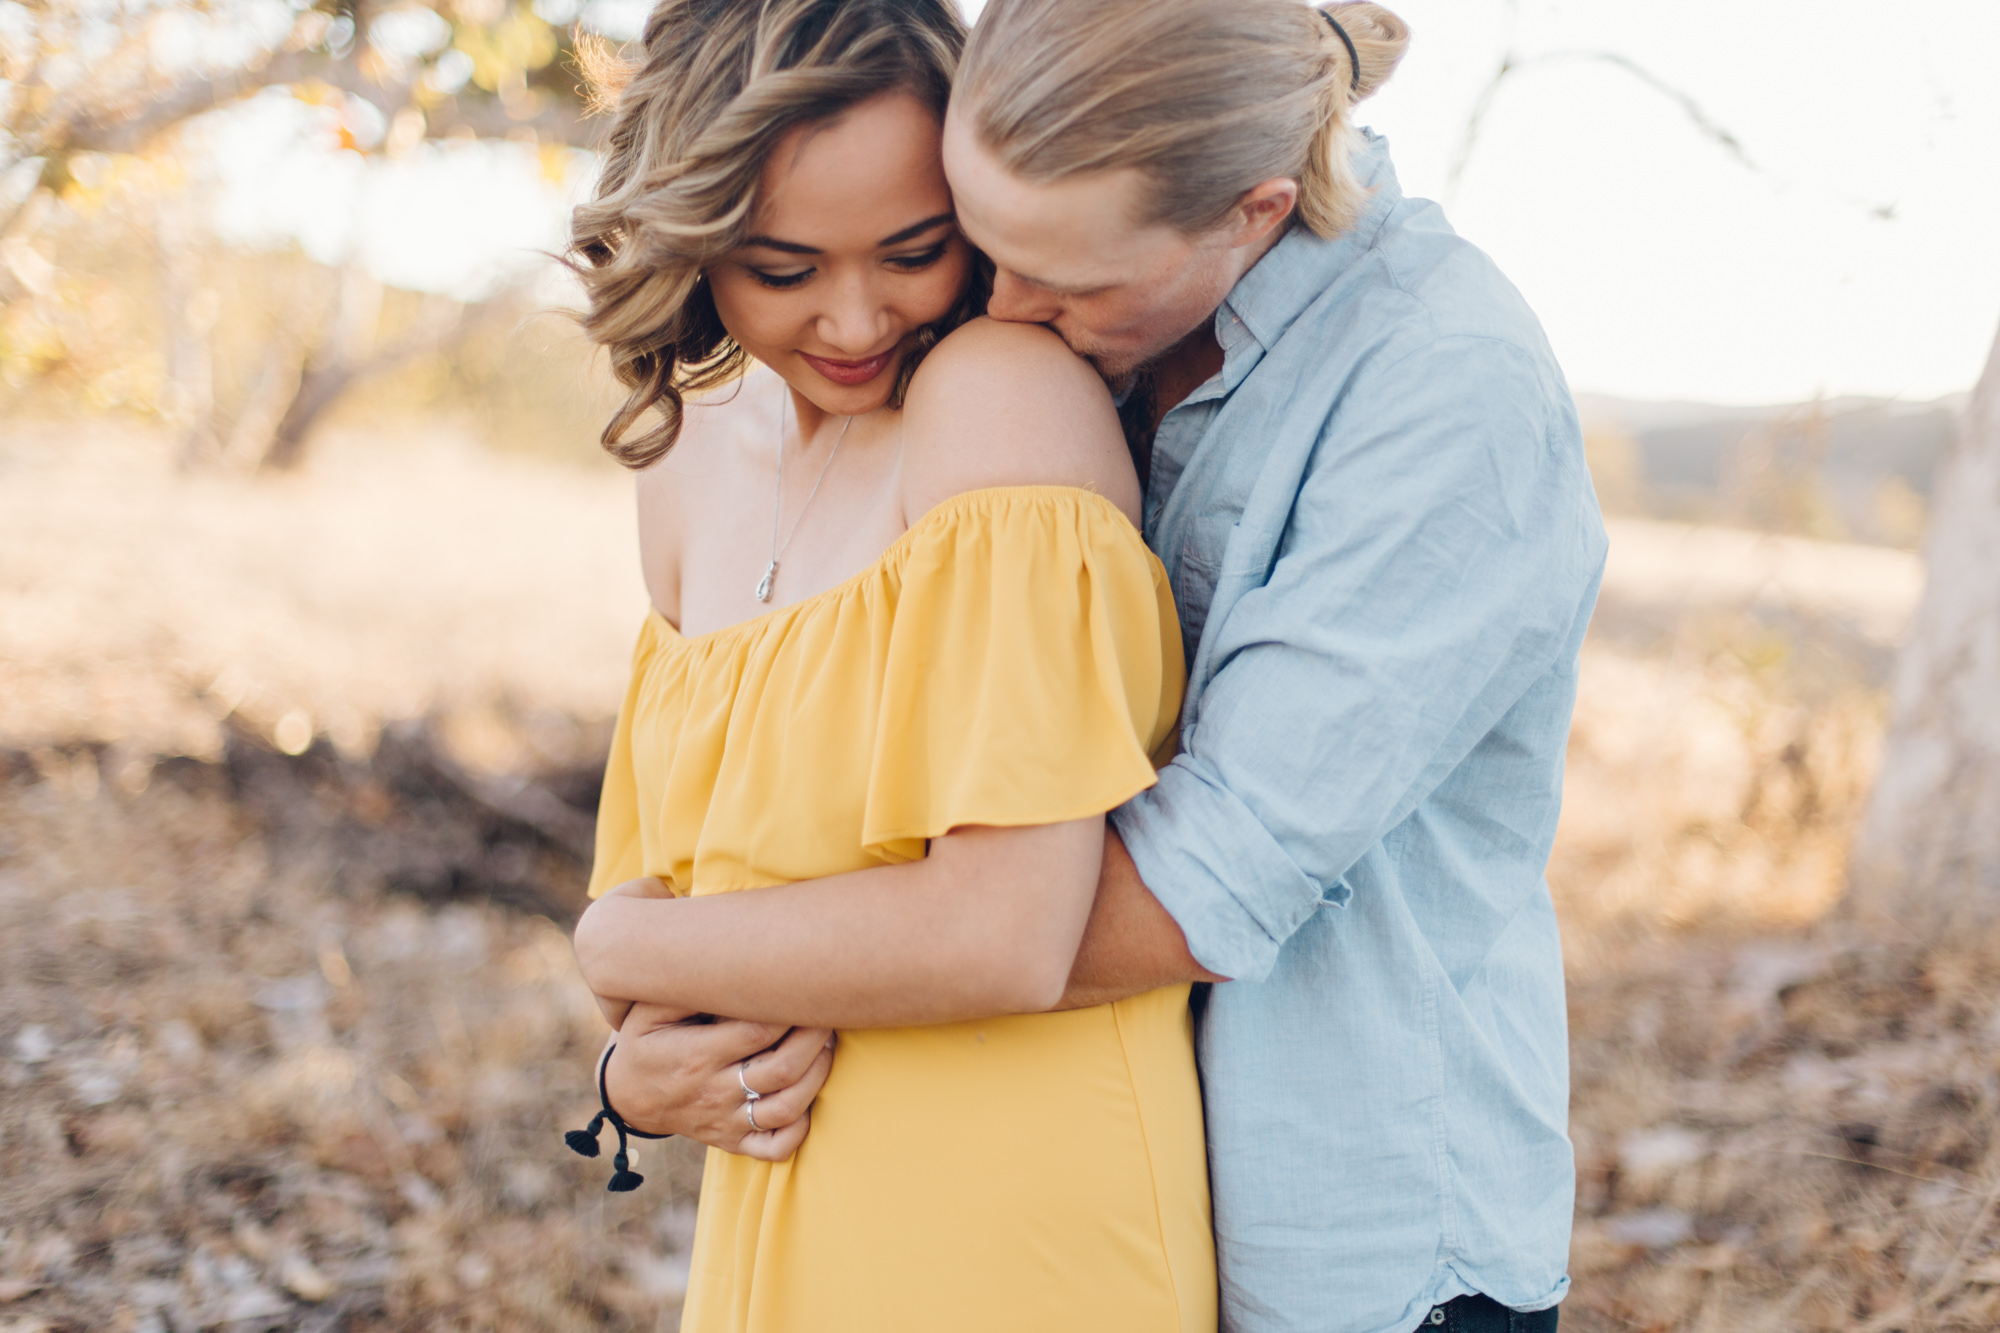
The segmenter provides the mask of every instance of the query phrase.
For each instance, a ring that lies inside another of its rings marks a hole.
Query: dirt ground
[[[532,766],[540,756],[514,747],[523,736],[567,754],[561,735],[570,721],[616,709],[643,609],[630,482],[618,467],[567,467],[483,451],[469,431],[449,421],[393,438],[353,429],[324,440],[305,473],[276,477],[177,469],[171,443],[143,430],[110,424],[0,422],[0,735],[18,745],[91,740],[146,754],[219,754],[222,716],[232,713],[268,734],[326,735],[347,754],[367,753],[383,720],[443,717],[466,758],[492,770]]]
[[[640,611],[625,481],[615,472],[488,456],[444,426],[419,438],[334,438],[305,475],[276,482],[174,470],[167,444],[142,432],[10,424],[0,435],[0,1331],[253,1329],[666,1329],[676,1326],[699,1162],[679,1144],[639,1149],[646,1189],[618,1196],[558,1136],[589,1116],[589,1065],[603,1034],[562,934],[581,885],[591,775]],[[1999,1328],[2000,941],[1858,938],[1832,910],[1882,727],[1882,672],[1920,577],[1906,555],[1623,522],[1583,674],[1562,831],[1551,867],[1569,954],[1579,1200],[1565,1328],[1585,1330],[1965,1330]]]
[[[339,867],[320,855],[277,856],[214,769],[166,767],[136,794],[103,783],[94,797],[20,777],[0,789],[0,978],[7,1061],[0,1065],[0,1327],[11,1330],[364,1329],[654,1329],[680,1295],[699,1161],[680,1149],[642,1151],[643,1194],[605,1194],[605,1168],[568,1154],[558,1137],[594,1110],[587,1077],[603,1026],[574,972],[564,931],[547,918],[481,902],[437,902],[340,883]]]

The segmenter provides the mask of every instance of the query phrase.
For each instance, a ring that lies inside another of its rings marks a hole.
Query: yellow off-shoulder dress
[[[1170,751],[1183,683],[1180,637],[1165,573],[1121,512],[1095,493],[1061,486],[967,492],[932,509],[865,571],[820,595],[716,632],[686,638],[656,613],[642,627],[603,791],[592,893],[649,874],[684,896],[774,885],[923,857],[927,839],[964,824],[1019,826],[1072,820],[1108,810],[1155,781],[1153,759]],[[846,1031],[800,1152],[778,1164],[709,1151],[682,1327],[688,1333],[1213,1333],[1217,1318],[1204,1137],[1185,985],[1095,1008],[919,1028]]]

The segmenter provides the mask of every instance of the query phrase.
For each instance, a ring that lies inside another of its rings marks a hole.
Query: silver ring
[[[755,1096],[753,1099],[745,1102],[744,1107],[747,1119],[751,1129],[756,1132],[763,1132],[755,1118]]]
[[[746,1102],[754,1102],[760,1099],[764,1095],[751,1088],[747,1082],[746,1072],[749,1061],[756,1057],[749,1057],[739,1063],[738,1070],[739,1082],[745,1097]]]

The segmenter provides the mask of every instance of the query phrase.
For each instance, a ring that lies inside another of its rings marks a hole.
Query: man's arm
[[[1181,928],[1196,960],[1239,981],[1263,981],[1289,938],[1322,909],[1348,900],[1352,867],[1417,810],[1565,649],[1589,604],[1604,546],[1575,428],[1546,367],[1511,342],[1462,335],[1428,340],[1399,360],[1358,374],[1317,439],[1282,440],[1278,469],[1301,479],[1278,533],[1254,528],[1269,516],[1245,515],[1222,558],[1179,753],[1152,787],[1121,806],[1112,818],[1144,881]],[[1499,834],[1530,838],[1549,811],[1539,792],[1484,792],[1482,815]]]
[[[1222,982],[1230,980],[1203,967],[1190,952],[1183,930],[1145,885],[1120,835],[1107,829],[1102,870],[1087,926],[1058,1009],[1068,1010],[1108,1003],[1164,986],[1188,982]]]

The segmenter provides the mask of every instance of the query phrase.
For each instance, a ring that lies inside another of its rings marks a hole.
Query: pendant
[[[761,603],[768,603],[771,597],[774,578],[779,566],[777,561],[773,560],[769,564],[763,576],[758,583],[755,590],[755,597]]]

